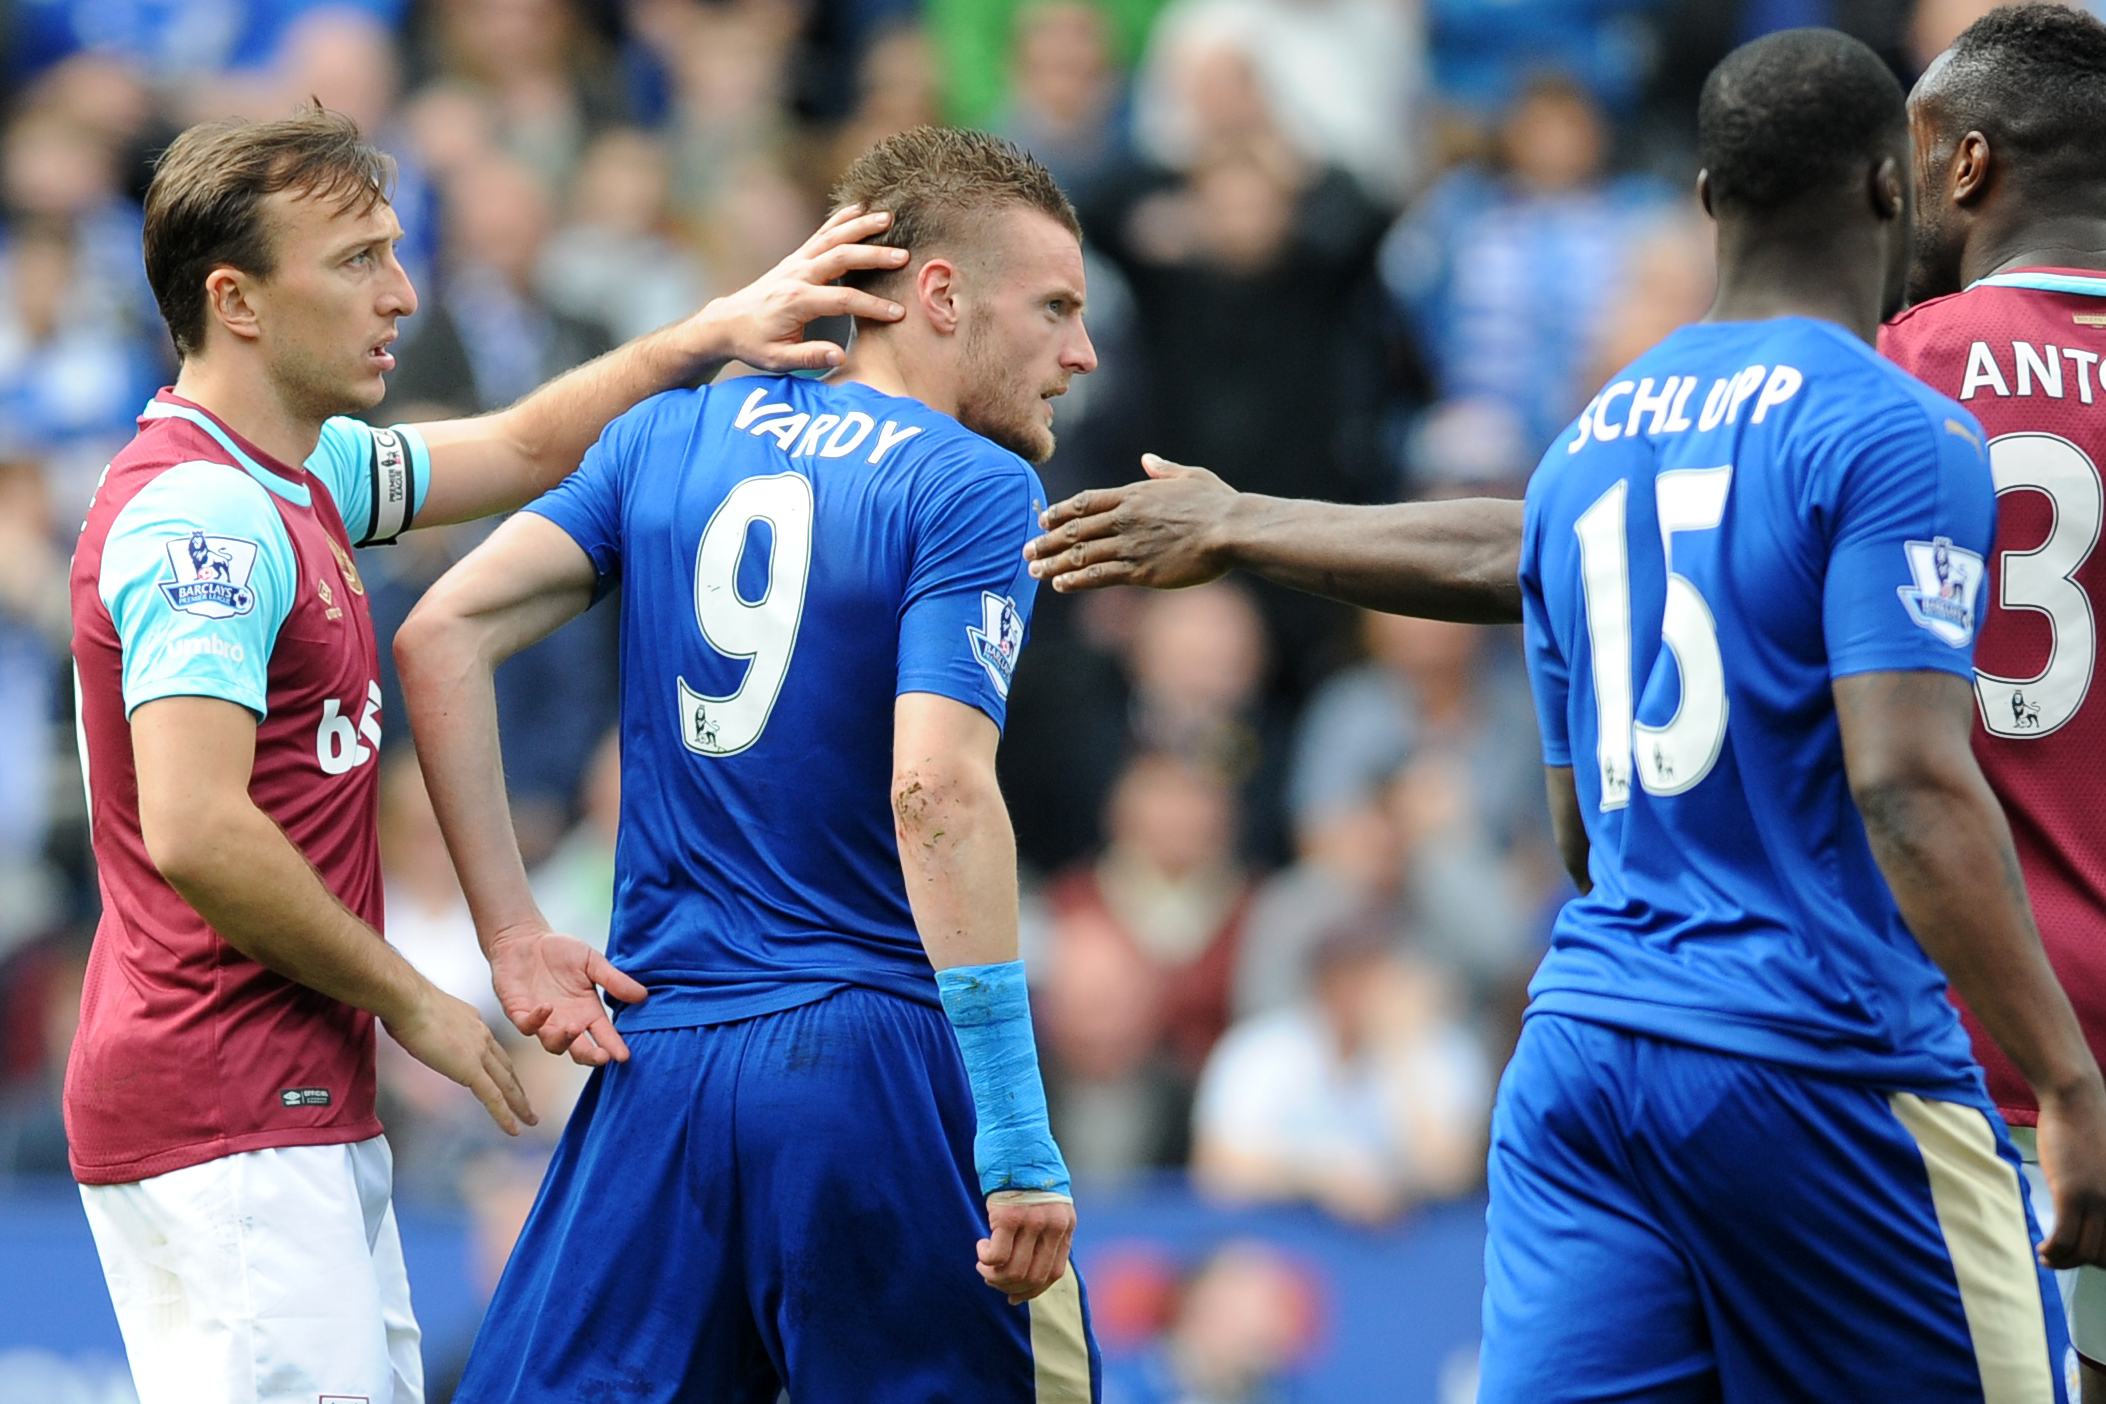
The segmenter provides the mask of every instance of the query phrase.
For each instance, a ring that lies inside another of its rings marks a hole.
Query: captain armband
[[[1071,1190],[1069,1172],[1050,1132],[1046,1099],[1039,1070],[1022,961],[949,968],[935,973],[940,997],[958,1040],[978,1116],[974,1152],[983,1195],[1010,1190],[1069,1197]]]

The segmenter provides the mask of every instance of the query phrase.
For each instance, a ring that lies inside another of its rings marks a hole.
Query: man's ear
[[[925,262],[915,275],[915,293],[921,309],[933,329],[940,334],[948,335],[956,332],[960,324],[962,313],[959,303],[961,284],[960,272],[950,260],[938,257]]]
[[[223,265],[212,270],[204,280],[208,315],[236,337],[252,341],[260,337],[260,323],[252,298],[255,285],[249,275],[231,267]]]
[[[1700,205],[1706,215],[1715,218],[1712,206],[1712,197],[1708,169],[1700,169],[1696,179],[1696,193]]]
[[[1871,170],[1868,184],[1873,210],[1876,216],[1883,221],[1900,220],[1906,213],[1906,193],[1904,182],[1907,178],[1901,161],[1890,155],[1882,158]]]
[[[1993,148],[1984,134],[1976,130],[1970,130],[1957,142],[1950,164],[1949,194],[1953,203],[1964,206],[1972,204],[1982,196],[1990,182],[1994,160]]]

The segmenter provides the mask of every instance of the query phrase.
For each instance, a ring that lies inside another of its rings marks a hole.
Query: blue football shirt
[[[1770,321],[1690,325],[1666,338],[1603,390],[1547,453],[1528,489],[1521,578],[1529,663],[1548,765],[1572,767],[1591,848],[1592,893],[1565,906],[1532,991],[1534,1008],[1812,1071],[1980,1099],[1978,1075],[1940,974],[1902,922],[1849,792],[1830,683],[1866,671],[1935,669],[1967,677],[1996,502],[1979,425],[1962,407],[1916,382],[1836,325],[1798,317]]]
[[[610,959],[652,990],[646,1003],[619,1011],[621,1028],[643,1030],[728,1021],[790,1008],[857,984],[936,1004],[935,983],[910,913],[891,817],[894,697],[905,692],[935,693],[981,709],[999,725],[1034,598],[1021,547],[1035,531],[1044,491],[1025,461],[925,406],[854,383],[749,378],[653,397],[610,424],[577,473],[528,509],[556,523],[588,553],[605,587],[620,582],[622,795]]]

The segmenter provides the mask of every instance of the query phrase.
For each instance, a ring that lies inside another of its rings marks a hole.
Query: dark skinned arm
[[[2069,1002],[2044,955],[2005,818],[1976,761],[1970,743],[1975,699],[1968,678],[1939,671],[1872,672],[1838,679],[1833,686],[1849,783],[1874,853],[1911,932],[2032,1087],[2040,1105],[2039,1154],[2058,1212],[2055,1233],[2041,1248],[2041,1259],[2055,1269],[2106,1262],[2106,1089]]]
[[[1124,584],[1170,590],[1203,583],[1241,568],[1284,585],[1377,611],[1472,623],[1512,623],[1522,617],[1518,573],[1524,505],[1518,501],[1480,498],[1393,505],[1359,506],[1238,493],[1212,473],[1146,455],[1147,481],[1085,492],[1051,507],[1041,516],[1045,534],[1026,545],[1032,575],[1064,593]]]

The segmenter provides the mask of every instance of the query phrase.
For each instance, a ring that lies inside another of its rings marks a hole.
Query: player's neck
[[[282,464],[297,468],[312,454],[319,439],[321,422],[287,404],[266,375],[230,356],[190,356],[183,362],[173,392],[205,409],[234,432]]]
[[[948,361],[940,365],[896,332],[867,333],[859,329],[842,367],[829,378],[834,381],[857,381],[885,394],[909,398],[955,418],[958,409],[954,368]]]
[[[1882,275],[1885,265],[1878,227],[1859,221],[1843,221],[1830,230],[1810,231],[1805,224],[1787,232],[1737,222],[1720,225],[1718,241],[1718,288],[1706,321],[1755,321],[1802,315],[1839,324],[1869,344],[1876,338],[1885,299]]]
[[[2106,219],[2080,214],[2025,217],[2007,222],[1985,219],[1970,233],[1961,260],[1962,285],[2021,268],[2048,267],[2106,271]]]

